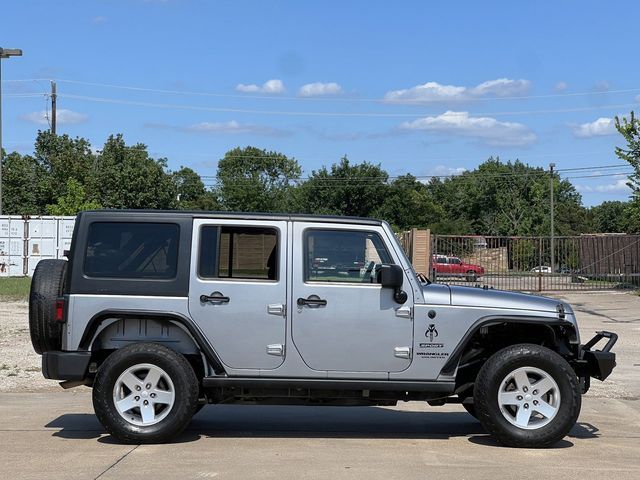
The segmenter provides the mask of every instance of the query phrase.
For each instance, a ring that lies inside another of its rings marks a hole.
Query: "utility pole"
[[[56,123],[57,115],[56,110],[57,90],[55,81],[51,81],[51,110],[52,114],[51,123],[51,133],[56,134]]]
[[[554,219],[554,173],[555,163],[550,163],[549,168],[550,166],[550,232],[551,262],[551,273],[553,274],[555,271],[555,242]]]
[[[2,59],[10,58],[12,56],[22,56],[22,50],[18,49],[8,49],[0,48],[0,214],[1,216],[3,211],[2,194],[2,162],[3,158],[2,139],[2,92],[1,88],[2,82],[1,69]]]

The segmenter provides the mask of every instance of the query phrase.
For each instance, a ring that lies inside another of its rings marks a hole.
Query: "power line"
[[[182,110],[206,111],[224,113],[252,114],[280,116],[305,116],[328,117],[360,117],[383,118],[416,118],[428,116],[438,116],[442,114],[437,112],[402,113],[356,112],[333,112],[265,110],[188,105],[146,102],[89,96],[61,93],[57,96],[71,99],[101,103]],[[636,103],[624,104],[606,105],[558,109],[531,110],[525,111],[485,112],[468,112],[469,116],[477,117],[484,116],[504,116],[567,113],[571,113],[607,109],[617,109],[637,106]]]
[[[471,177],[475,179],[480,178],[488,178],[520,176],[529,176],[533,175],[538,176],[544,176],[548,175],[548,171],[541,168],[535,171],[530,171],[525,173],[517,172],[501,172],[482,174],[483,173],[464,172],[458,175],[451,174],[435,175],[421,175],[417,176],[413,175],[416,179],[445,178],[464,178]],[[621,165],[609,165],[560,169],[555,170],[555,173],[581,171],[586,169],[593,170],[599,170],[615,168],[629,168],[629,165],[619,164]],[[368,180],[377,181],[385,177],[371,177],[359,176],[354,178],[336,177],[331,177],[323,178],[313,177],[315,180],[337,181]],[[397,179],[404,176],[409,175],[409,173],[401,175],[387,176],[388,179]],[[630,172],[615,172],[602,175],[614,176]],[[215,175],[202,175],[201,178],[219,178]],[[297,178],[300,180],[307,180],[313,178],[308,176]]]
[[[48,96],[48,94],[46,93],[14,93],[10,94],[3,94],[3,98],[8,97],[19,98],[40,97],[44,96]]]
[[[399,99],[391,101],[384,98],[338,97],[308,97],[273,95],[233,94],[198,91],[163,89],[126,85],[84,81],[69,79],[54,79],[60,83],[126,90],[131,91],[176,95],[213,97],[218,98],[263,99],[269,100],[302,101],[327,101],[380,103],[389,104],[413,104],[436,103],[440,100],[430,102],[418,99]],[[640,88],[591,91],[574,92],[536,95],[469,97],[463,101],[496,101],[537,99],[570,97],[593,96],[639,92]],[[51,79],[18,79],[5,81],[10,82],[28,82],[40,80],[53,80]]]
[[[587,175],[583,176],[570,176],[564,178],[566,179],[577,179],[590,178],[609,177],[613,177],[617,176],[620,177],[629,175],[635,173],[635,171],[631,170],[633,171],[621,172],[606,174]]]
[[[288,179],[292,184],[302,184],[313,179],[312,187],[325,188],[329,188],[346,184],[362,186],[383,183],[387,184],[400,178],[403,176],[390,176],[386,177],[369,177],[335,178],[301,177],[294,179]],[[449,180],[455,180],[458,185],[466,185],[490,178],[504,180],[509,180],[523,177],[521,173],[499,174],[481,174],[453,176],[435,175],[415,176],[416,181],[426,181],[434,179]],[[251,178],[241,178],[243,177],[222,180],[218,177],[208,176],[200,176],[206,187],[216,187],[223,183],[229,185],[238,185],[251,181]],[[562,180],[566,180],[588,178],[619,177],[635,173],[632,171],[620,172],[603,174],[579,176],[569,176],[561,177]],[[548,171],[542,172],[530,172],[524,175],[525,179],[528,177],[541,178],[548,176]]]

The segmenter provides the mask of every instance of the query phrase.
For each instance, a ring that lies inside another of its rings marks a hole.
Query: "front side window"
[[[384,263],[392,263],[391,257],[378,233],[361,231],[327,230],[311,230],[306,233],[305,240],[305,281],[365,283],[375,283],[379,266]]]
[[[89,225],[88,238],[85,255],[84,268],[85,275],[98,278],[163,279],[174,278],[177,270],[179,229],[178,225],[166,223],[101,222],[96,222]]]
[[[226,278],[260,280],[277,280],[278,239],[277,230],[269,228],[222,226],[206,226],[201,229],[198,274],[204,278]]]

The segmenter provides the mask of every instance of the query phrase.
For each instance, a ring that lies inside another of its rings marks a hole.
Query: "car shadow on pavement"
[[[573,446],[575,444],[568,439],[588,439],[597,438],[599,435],[599,429],[590,423],[582,422],[577,422],[569,433],[566,438],[547,448],[554,449],[568,448]],[[476,444],[487,446],[505,448],[504,446],[500,444],[490,435],[477,435],[469,437],[469,441]]]
[[[422,439],[446,439],[457,436],[466,436],[485,432],[479,422],[465,412],[410,411],[378,407],[284,406],[217,405],[207,407],[194,417],[186,433],[196,433],[209,437],[318,438],[399,438]]]
[[[89,439],[98,438],[106,432],[97,419],[96,414],[83,413],[81,414],[64,414],[46,424],[45,428],[59,429],[52,434],[52,436],[68,439]]]
[[[112,444],[117,444],[122,443],[114,437],[108,434],[99,422],[95,414],[84,413],[80,414],[66,414],[62,415],[45,425],[45,428],[59,429],[52,433],[52,436],[62,438],[66,440],[90,440],[94,439],[101,443]],[[184,434],[177,438],[171,443],[178,443],[198,440],[201,435],[195,435]]]
[[[265,438],[356,438],[439,439],[446,440],[453,437],[469,437],[470,442],[488,446],[500,446],[485,431],[478,421],[464,411],[413,411],[376,407],[340,407],[213,405],[205,408],[195,416],[184,433],[174,439],[172,443],[180,443],[196,441],[203,437],[212,438],[252,437]],[[56,430],[52,436],[72,440],[86,440],[95,439],[102,443],[119,443],[116,439],[106,433],[94,414],[63,414],[44,426]],[[598,436],[598,428],[588,423],[577,423],[567,438],[594,438]],[[552,448],[566,448],[574,444],[566,438]]]

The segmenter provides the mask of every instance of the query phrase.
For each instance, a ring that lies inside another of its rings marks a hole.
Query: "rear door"
[[[411,362],[413,328],[411,314],[413,295],[406,277],[404,289],[410,298],[403,306],[393,300],[393,290],[376,283],[376,272],[381,263],[401,263],[385,237],[386,233],[381,227],[345,225],[322,227],[313,223],[295,222],[294,226],[292,322],[292,335],[294,344],[305,362],[311,369],[341,372],[397,372],[406,369]]]
[[[235,369],[274,369],[283,363],[285,352],[286,259],[287,221],[257,221],[196,219],[193,226],[192,257],[189,303],[190,314],[208,338],[224,364]]]

